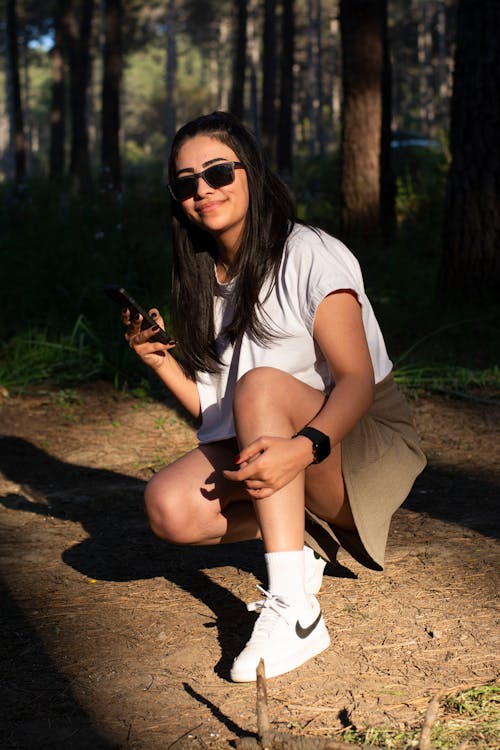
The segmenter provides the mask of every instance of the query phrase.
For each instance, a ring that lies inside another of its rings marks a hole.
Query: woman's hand
[[[123,310],[121,316],[122,322],[126,327],[125,338],[130,346],[137,354],[141,358],[143,362],[154,370],[159,371],[166,359],[168,351],[176,345],[174,341],[168,344],[163,344],[152,340],[158,332],[158,326],[164,329],[164,322],[159,312],[155,307],[148,312],[155,321],[156,326],[141,331],[142,316],[136,315],[132,320],[128,309]]]
[[[311,463],[313,458],[311,441],[306,438],[296,439],[278,437],[262,436],[244,448],[234,461],[239,465],[235,470],[224,470],[223,474],[227,479],[243,482],[250,496],[255,499],[261,499],[269,497],[290,482]]]

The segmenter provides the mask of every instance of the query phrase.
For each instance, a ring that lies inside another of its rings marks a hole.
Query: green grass
[[[496,750],[500,749],[500,687],[495,684],[489,684],[444,697],[440,702],[440,710],[431,732],[431,742],[434,750],[456,750],[461,745],[469,749]],[[346,742],[350,742],[388,750],[410,750],[418,747],[422,726],[403,730],[372,727],[361,731],[351,728],[346,730],[342,739]]]
[[[83,318],[79,317],[71,333],[67,335],[62,334],[57,337],[49,337],[46,331],[36,329],[14,337],[8,342],[3,344],[0,350],[0,383],[9,390],[17,390],[24,385],[52,380],[62,386],[67,383],[76,383],[93,379],[105,373],[105,362],[99,347],[85,324]]]

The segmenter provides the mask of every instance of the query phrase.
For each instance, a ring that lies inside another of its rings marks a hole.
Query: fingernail
[[[151,316],[153,319],[157,318],[157,313],[153,312],[152,314],[151,312]]]

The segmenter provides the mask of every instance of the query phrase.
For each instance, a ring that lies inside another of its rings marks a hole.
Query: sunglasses
[[[199,179],[201,176],[209,186],[216,189],[232,184],[235,179],[235,169],[245,169],[244,165],[240,162],[236,161],[231,161],[213,165],[198,173],[182,176],[175,179],[168,185],[171,194],[174,199],[181,202],[194,197],[197,192]]]

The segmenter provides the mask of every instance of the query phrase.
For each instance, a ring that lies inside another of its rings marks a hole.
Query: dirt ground
[[[231,684],[228,673],[231,662],[249,636],[253,621],[244,604],[257,598],[256,582],[265,581],[260,543],[214,548],[177,548],[153,538],[141,509],[144,484],[154,471],[195,444],[194,429],[169,405],[116,393],[109,384],[97,383],[73,390],[37,389],[21,397],[0,398],[0,553],[2,638],[0,642],[0,744],[3,749],[106,749],[229,748],[236,739],[256,732],[255,686]],[[429,464],[393,522],[384,574],[367,571],[341,551],[338,565],[327,570],[319,600],[333,640],[330,649],[296,671],[268,682],[269,714],[275,728],[302,734],[339,736],[345,726],[420,726],[429,698],[442,689],[450,691],[484,684],[498,678],[497,590],[499,554],[495,527],[500,478],[499,406],[477,401],[422,395],[411,401]]]

